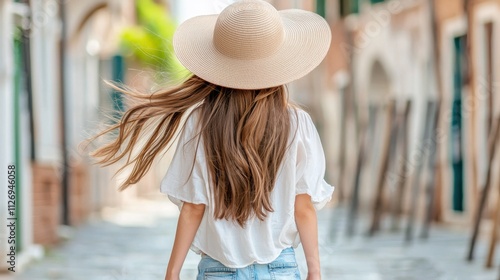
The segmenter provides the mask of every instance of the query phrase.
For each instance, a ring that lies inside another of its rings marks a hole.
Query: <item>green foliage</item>
[[[144,65],[158,71],[166,72],[169,77],[173,79],[179,78],[185,70],[174,55],[172,41],[176,25],[170,14],[165,11],[164,7],[156,3],[152,0],[136,0],[136,9],[138,22],[137,25],[124,28],[121,35],[121,44],[126,53],[134,57]]]

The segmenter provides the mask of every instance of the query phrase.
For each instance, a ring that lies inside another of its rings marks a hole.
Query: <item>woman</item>
[[[148,170],[156,156],[164,152],[176,138],[176,131],[181,127],[178,143],[171,165],[161,183],[160,190],[179,206],[180,212],[175,239],[165,276],[167,280],[179,279],[180,271],[189,249],[201,255],[197,279],[300,279],[294,248],[302,243],[307,263],[309,280],[321,279],[316,211],[324,206],[332,197],[333,188],[324,181],[325,161],[320,139],[309,115],[288,102],[285,84],[304,76],[316,67],[324,59],[329,47],[331,38],[329,26],[322,17],[310,12],[299,10],[278,11],[267,2],[256,0],[243,0],[230,5],[218,15],[202,16],[187,20],[176,31],[173,43],[179,61],[194,74],[179,86],[147,96],[125,91],[128,96],[142,101],[125,112],[120,123],[95,137],[119,129],[117,139],[91,153],[103,164],[111,164],[125,157],[127,161],[124,167],[133,164],[134,168],[120,190],[137,182]],[[140,138],[146,141],[138,148]]]

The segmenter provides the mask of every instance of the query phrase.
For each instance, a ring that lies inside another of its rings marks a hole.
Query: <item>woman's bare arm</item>
[[[165,280],[175,280],[179,279],[180,272],[185,259],[203,217],[205,209],[205,204],[195,204],[184,202],[180,214],[178,221],[175,239],[166,273]]]
[[[295,204],[295,220],[305,255],[308,269],[308,280],[312,280],[321,279],[318,240],[318,228],[316,211],[312,203],[311,198],[308,194],[300,194],[296,195]]]

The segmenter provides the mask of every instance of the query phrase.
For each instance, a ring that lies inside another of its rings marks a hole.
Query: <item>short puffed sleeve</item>
[[[196,130],[195,114],[194,113],[189,116],[183,129],[180,134],[175,152],[169,167],[160,184],[160,192],[168,195],[168,198],[181,209],[184,201],[195,204],[208,204],[208,199],[206,187],[206,181],[202,169],[202,164],[200,158],[204,156],[201,151],[202,142],[197,140],[199,136]]]
[[[311,196],[311,199],[316,210],[323,208],[332,198],[334,187],[328,184],[324,179],[326,167],[325,166],[325,157],[324,152],[320,138],[316,128],[309,114],[303,111],[299,111],[297,115],[298,127],[297,135],[298,139],[297,154],[297,172],[296,195],[301,194],[307,194]]]

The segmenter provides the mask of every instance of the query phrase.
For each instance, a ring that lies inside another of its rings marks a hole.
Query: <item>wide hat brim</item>
[[[310,72],[320,64],[326,55],[330,46],[331,38],[331,33],[328,23],[316,13],[295,9],[279,11],[284,28],[285,35],[284,40],[276,52],[266,58],[244,60],[226,56],[220,53],[215,47],[213,41],[214,29],[218,15],[210,15],[198,16],[187,20],[178,27],[174,35],[173,41],[174,51],[178,59],[189,71],[208,82],[225,87],[241,89],[257,89],[268,88],[285,84],[301,78]]]

